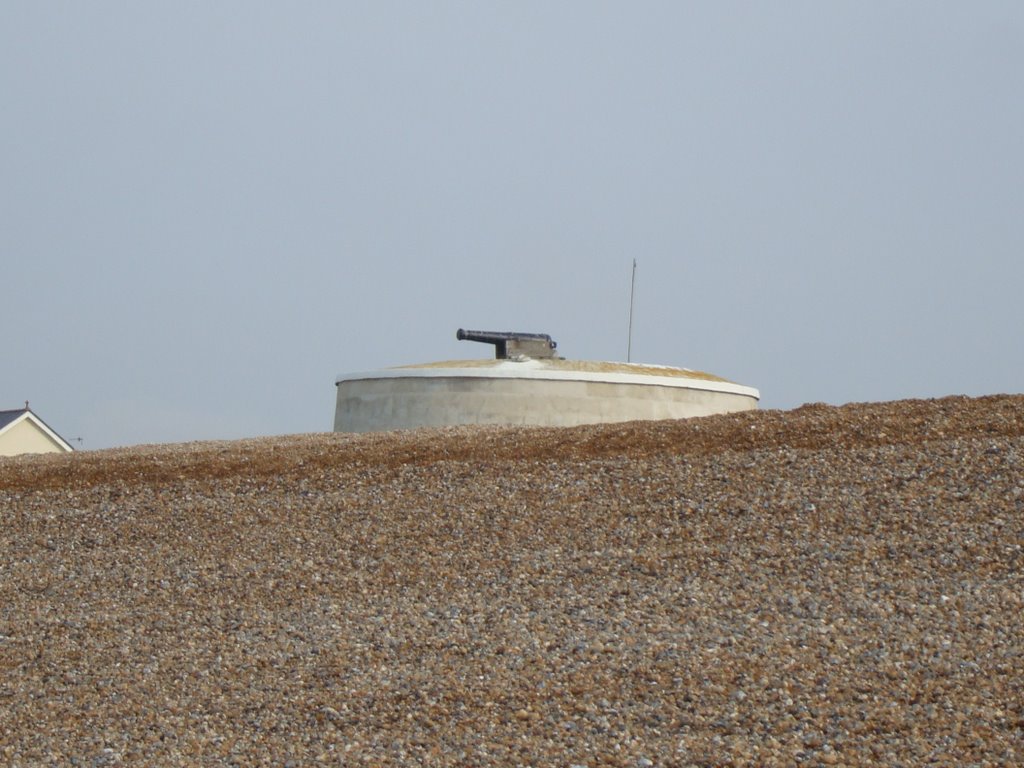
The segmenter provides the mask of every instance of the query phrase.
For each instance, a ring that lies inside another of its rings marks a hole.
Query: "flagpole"
[[[635,287],[636,270],[637,266],[635,257],[632,261],[632,272],[630,296],[629,315],[628,337],[627,350],[627,363],[631,362],[631,356],[632,334]]]

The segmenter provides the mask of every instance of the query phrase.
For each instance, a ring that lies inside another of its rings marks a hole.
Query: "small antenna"
[[[635,257],[632,261],[632,272],[630,296],[629,315],[628,337],[627,350],[627,363],[631,362],[631,349],[632,339],[633,317],[635,287],[635,283],[637,264]]]

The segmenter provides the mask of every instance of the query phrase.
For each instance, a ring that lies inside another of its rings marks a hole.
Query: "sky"
[[[403,364],[492,356],[492,347],[454,339],[458,327],[550,333],[568,359],[626,359],[632,262],[637,262],[631,360],[705,370],[761,390],[761,408],[1024,392],[1024,3],[919,1],[497,2],[258,2],[23,2],[0,0],[0,282],[0,409],[30,406],[53,428],[80,449],[330,431],[337,375]]]

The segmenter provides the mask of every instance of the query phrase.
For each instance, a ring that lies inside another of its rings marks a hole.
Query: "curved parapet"
[[[759,399],[759,391],[703,372],[661,366],[552,359],[448,361],[339,376],[334,429],[340,432],[365,432],[472,424],[571,426],[593,423],[683,418],[754,409]]]

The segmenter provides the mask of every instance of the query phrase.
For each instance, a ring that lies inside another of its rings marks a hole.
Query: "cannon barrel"
[[[520,340],[545,341],[548,342],[552,341],[550,335],[546,334],[514,332],[502,332],[467,330],[459,328],[456,335],[458,340],[467,340],[488,343],[494,343],[499,341]]]
[[[547,334],[512,332],[500,332],[467,330],[459,328],[455,337],[459,340],[468,340],[491,344],[495,346],[495,355],[497,359],[507,359],[511,357],[553,358],[557,343]]]

